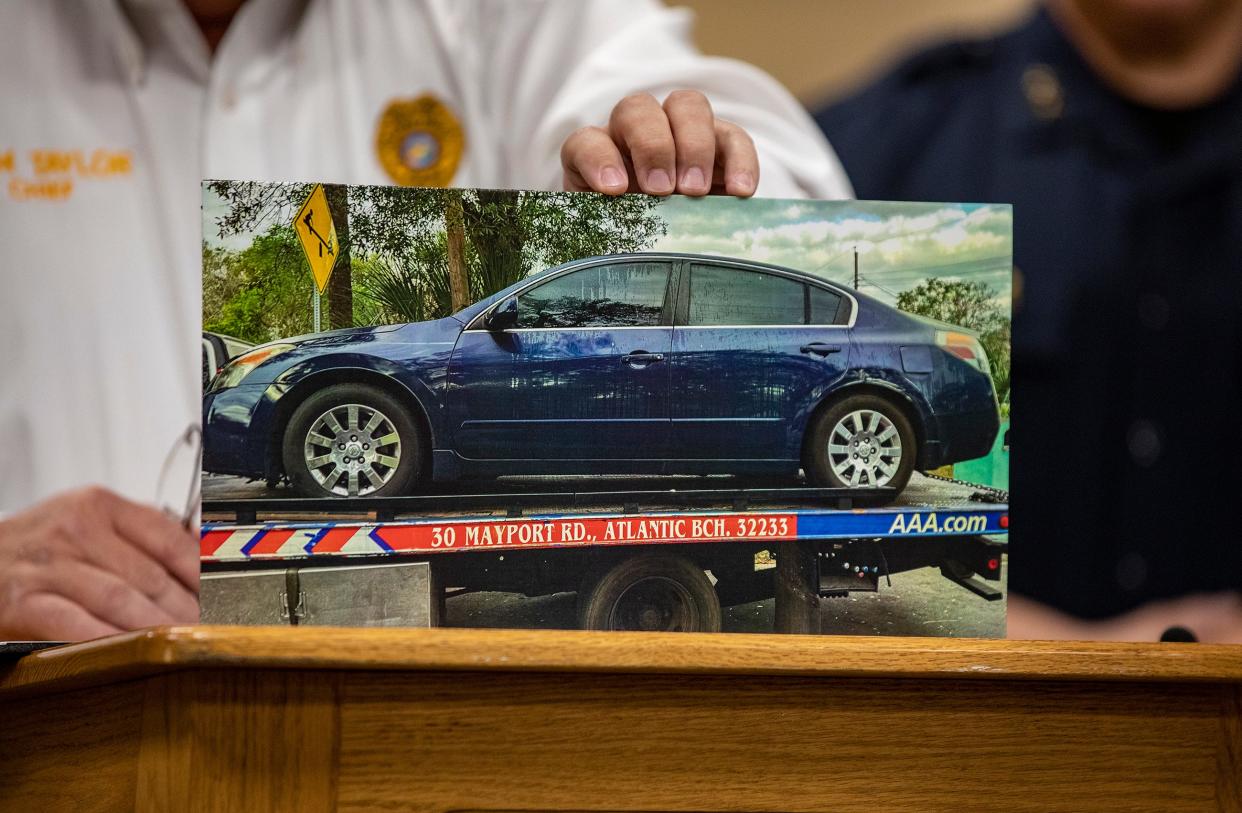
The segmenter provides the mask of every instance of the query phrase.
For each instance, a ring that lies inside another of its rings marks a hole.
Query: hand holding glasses
[[[184,529],[190,530],[197,525],[196,521],[201,502],[201,471],[202,432],[198,424],[191,424],[176,440],[166,456],[158,480],[155,504],[169,515],[178,519]]]
[[[90,486],[52,497],[0,522],[0,638],[28,640],[82,640],[155,625],[194,623],[198,620],[199,550],[195,529],[200,502],[201,430],[191,425],[177,438],[160,471],[155,507],[134,502],[104,487]]]

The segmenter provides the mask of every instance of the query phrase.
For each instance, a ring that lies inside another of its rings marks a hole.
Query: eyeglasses
[[[191,424],[177,439],[165,458],[157,485],[156,505],[171,516],[179,518],[182,526],[188,530],[194,525],[201,503],[201,472],[202,431],[198,424]]]

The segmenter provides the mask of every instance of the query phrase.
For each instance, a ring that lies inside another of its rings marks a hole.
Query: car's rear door
[[[836,320],[840,295],[793,277],[741,265],[691,261],[682,282],[673,337],[672,367],[671,436],[676,455],[686,459],[795,460],[799,457],[800,430],[818,397],[843,374],[849,355],[848,331],[839,325],[810,323]],[[833,314],[826,320],[821,312],[830,306]]]
[[[570,271],[534,286],[518,295],[518,325],[501,333],[477,329],[464,331],[451,362],[449,405],[455,451],[467,458],[540,461],[629,460],[662,458],[667,451],[669,411],[669,364],[672,300],[669,290],[675,264],[667,260],[628,260],[601,263]]]

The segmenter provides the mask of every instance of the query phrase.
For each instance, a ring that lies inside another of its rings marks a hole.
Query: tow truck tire
[[[286,426],[282,440],[282,458],[286,475],[300,494],[309,497],[350,497],[351,466],[357,469],[357,496],[374,497],[398,496],[410,493],[421,474],[423,453],[422,433],[408,406],[383,390],[369,385],[347,383],[328,386],[312,395],[297,407]],[[342,442],[333,446],[322,446],[313,441],[326,436]],[[324,460],[319,469],[313,471],[307,460]],[[368,469],[374,479],[368,478],[363,468]],[[385,465],[394,459],[396,466]]]
[[[848,488],[890,487],[899,493],[906,487],[914,468],[917,440],[913,427],[903,411],[887,399],[872,394],[859,394],[845,397],[817,414],[809,433],[804,464],[811,483],[819,487]],[[883,475],[883,465],[893,463],[897,465],[891,473]],[[855,471],[863,472],[859,478],[860,482],[853,482]],[[899,454],[894,455],[895,441],[899,442]],[[856,461],[859,468],[851,466]]]
[[[650,553],[626,559],[594,578],[588,578],[579,593],[578,608],[580,628],[590,630],[616,630],[718,632],[721,624],[721,608],[715,589],[702,568],[684,557]]]

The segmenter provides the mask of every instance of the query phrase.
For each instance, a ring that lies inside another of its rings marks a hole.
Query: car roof
[[[843,292],[857,303],[880,308],[907,316],[910,314],[843,283],[828,279],[806,271],[744,258],[693,253],[655,251],[657,252],[634,252],[594,256],[570,261],[527,277],[523,282],[529,282],[543,276],[581,264],[585,265],[604,261],[645,260],[658,259],[734,265],[761,271],[769,271],[797,278],[808,283],[820,285],[831,290]]]
[[[805,271],[748,259],[728,256],[677,252],[651,251],[647,252],[629,252],[592,256],[571,260],[535,273],[465,308],[453,316],[464,321],[469,321],[501,299],[546,277],[556,275],[571,269],[599,264],[632,261],[650,261],[654,260],[699,262],[732,265],[754,270],[772,272],[793,277],[805,282],[842,292],[860,302],[892,309],[883,303],[846,285],[820,277]]]
[[[806,281],[837,287],[847,287],[802,270],[737,257],[691,253],[657,251],[659,252],[633,252],[593,256],[570,261],[530,276],[527,280],[532,280],[544,275],[578,265],[586,265],[607,262],[641,261],[660,260],[685,261],[737,265],[764,271],[771,271],[803,277]]]

